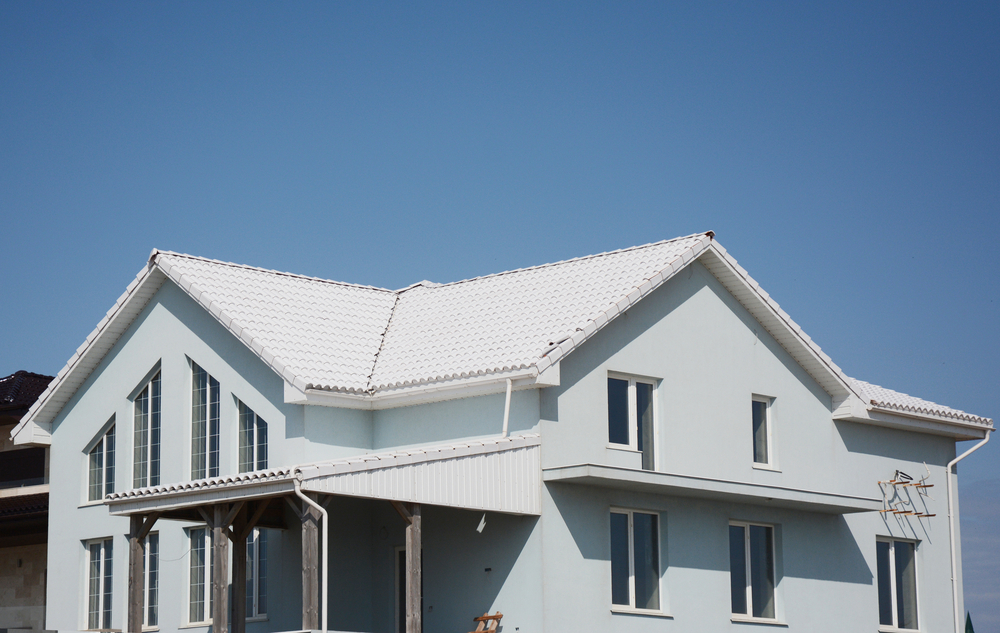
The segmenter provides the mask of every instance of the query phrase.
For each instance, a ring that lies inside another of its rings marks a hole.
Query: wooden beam
[[[406,504],[398,501],[393,500],[389,502],[405,522],[409,525],[411,522],[412,514],[410,510],[406,507]]]
[[[259,502],[254,513],[247,521],[240,536],[245,541],[249,536],[250,532],[256,525],[268,507],[271,499],[264,499]]]
[[[212,516],[208,513],[204,507],[198,506],[196,509],[203,519],[209,528],[214,527],[214,520]]]
[[[223,527],[227,527],[231,525],[238,512],[242,509],[245,504],[245,501],[239,501],[233,505],[230,509],[223,522]]]
[[[233,562],[232,585],[233,591],[232,600],[231,633],[245,633],[246,627],[247,545],[246,535],[247,513],[246,504],[240,503],[238,511],[231,521],[233,528],[233,547],[232,556]]]
[[[319,525],[321,516],[318,510],[307,504],[303,504],[304,506],[301,516],[302,528],[302,629],[307,631],[319,629],[319,601],[320,597],[319,576]]]
[[[229,549],[228,526],[224,525],[224,514],[226,507],[220,503],[213,507],[213,560],[214,564],[212,590],[213,602],[213,631],[219,633],[227,633],[228,627],[229,599]]]
[[[130,515],[130,531],[128,537],[129,542],[127,626],[128,633],[142,633],[143,611],[144,566],[143,561],[143,540],[140,536],[144,522],[142,515]]]
[[[406,633],[422,633],[422,536],[421,531],[422,525],[420,504],[413,503],[409,509],[410,513],[410,522],[406,529],[405,536],[406,558]]]
[[[295,514],[302,520],[303,512],[297,501],[294,500],[295,498],[291,496],[283,496],[283,498],[287,504],[291,507]]]

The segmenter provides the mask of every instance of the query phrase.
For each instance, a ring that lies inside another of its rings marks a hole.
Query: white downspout
[[[949,527],[951,558],[951,576],[953,599],[953,609],[955,620],[955,633],[962,633],[962,622],[959,608],[957,578],[957,562],[955,528],[954,524],[952,470],[953,466],[984,445],[989,441],[990,433],[994,429],[988,429],[984,439],[968,450],[948,463],[946,472],[947,480],[948,508]]]
[[[506,379],[506,396],[503,421],[502,438],[506,438],[508,434],[508,428],[510,407],[512,388],[512,380],[509,378]]]
[[[328,515],[326,510],[302,492],[300,487],[301,483],[301,472],[296,470],[296,475],[293,481],[294,490],[295,494],[311,507],[320,511],[323,518],[322,549],[321,566],[322,583],[321,608],[322,613],[321,626],[322,633],[327,633],[328,607],[328,566],[327,562],[328,556]]]

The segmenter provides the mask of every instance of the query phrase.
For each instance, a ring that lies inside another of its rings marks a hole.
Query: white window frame
[[[773,470],[777,469],[773,443],[774,429],[772,408],[775,398],[756,394],[752,394],[751,402],[759,402],[765,404],[765,427],[767,458],[767,462],[756,462],[756,455],[753,456],[753,466],[758,469]],[[753,444],[753,427],[752,408],[751,411],[751,448]]]
[[[628,381],[628,419],[629,441],[628,445],[608,441],[608,447],[618,449],[625,448],[639,453],[638,440],[638,411],[637,406],[636,383],[652,385],[652,407],[653,445],[652,449],[653,457],[653,470],[658,471],[660,466],[659,436],[660,430],[659,391],[661,379],[619,372],[609,371],[606,378]],[[607,408],[611,403],[607,403]]]
[[[191,450],[190,457],[190,471],[192,479],[200,479],[220,476],[222,445],[222,395],[221,384],[203,367],[188,357],[190,369],[191,388],[188,394],[189,425],[190,439],[189,445]],[[204,371],[206,375],[205,430],[204,444],[205,470],[204,475],[199,476],[195,474],[194,453],[195,440],[194,425],[194,380],[198,370]],[[216,461],[213,469],[211,444],[212,440],[211,393],[213,380],[215,383],[218,397],[217,404],[218,408],[216,422],[217,426],[216,447],[215,455]]]
[[[270,539],[264,529],[255,527],[251,532],[253,539],[252,544],[248,541],[247,550],[247,582],[252,588],[251,595],[247,597],[246,607],[249,613],[245,616],[247,621],[267,620],[267,610],[261,611],[258,601],[260,595],[259,588],[260,577],[259,573],[261,549],[260,535],[265,533],[264,544],[264,562],[269,563],[267,551],[267,543]],[[265,584],[265,599],[269,593]],[[271,574],[266,574],[265,579]]]
[[[663,513],[654,510],[627,508],[612,506],[609,511],[609,536],[610,534],[610,514],[624,514],[628,516],[628,556],[629,578],[629,605],[614,604],[612,596],[611,611],[616,612],[640,613],[658,615],[667,615],[664,607],[666,600],[663,583],[664,572],[663,564],[662,529],[662,519]],[[656,516],[657,570],[657,584],[660,609],[645,609],[636,607],[635,583],[635,573],[634,530],[633,517],[636,513]]]
[[[189,626],[209,625],[212,623],[213,599],[212,583],[214,572],[214,558],[212,550],[213,529],[205,525],[191,527],[186,530],[189,544],[189,559],[186,572],[185,593],[185,620]],[[193,554],[194,546],[194,540],[198,532],[202,534],[198,537],[203,539],[205,555],[205,569],[203,594],[204,612],[204,619],[199,621],[191,620],[191,570],[194,560]]]
[[[746,601],[747,613],[732,613],[732,619],[738,621],[764,622],[771,623],[778,622],[779,606],[777,560],[777,526],[773,524],[757,522],[730,520],[728,526],[741,526],[744,530],[744,545]],[[771,528],[771,568],[774,575],[774,618],[759,617],[753,615],[752,575],[750,549],[750,526]]]
[[[884,542],[889,544],[889,567],[891,598],[891,606],[893,625],[887,625],[879,624],[879,631],[892,633],[899,632],[913,633],[915,631],[920,631],[920,624],[922,620],[922,615],[920,611],[920,577],[917,560],[920,542],[911,539],[876,536],[876,542]],[[896,576],[895,543],[905,543],[914,545],[914,598],[918,629],[898,628],[898,606],[897,589],[895,580]],[[876,563],[876,594],[878,589],[877,561]]]
[[[159,545],[159,535],[157,531],[148,533],[143,542],[143,577],[144,581],[143,594],[143,630],[158,630],[159,612],[158,608],[159,598],[159,580],[162,570],[160,566]],[[157,544],[156,561],[157,577],[154,584],[150,574],[153,565],[150,547],[150,541],[154,536]],[[150,606],[155,610],[157,621],[151,624],[149,618]],[[151,588],[156,589],[153,593],[155,600],[151,605]]]
[[[157,431],[162,436],[162,385],[161,372],[158,367],[153,374],[135,393],[132,404],[133,413],[132,436],[133,471],[132,476],[133,488],[139,488],[159,485],[161,478],[162,454],[160,450],[160,441],[162,437],[157,437],[154,444],[153,430],[154,413],[157,419]],[[138,466],[137,460],[139,449],[135,444],[136,428],[136,414],[140,397],[146,394],[148,405],[145,423],[146,441],[145,454],[142,456],[146,466],[145,479],[140,479],[135,471]],[[158,383],[159,393],[155,402],[152,388],[154,381]],[[155,474],[153,454],[155,445],[157,449],[157,457],[155,461]]]
[[[261,467],[257,467],[260,460],[260,428],[262,424],[267,434],[269,425],[256,411],[240,399],[236,397],[237,439],[237,472],[252,472],[256,470],[265,469],[269,466],[270,460],[269,434],[263,443],[266,451],[265,464]],[[252,417],[253,439],[249,446],[252,466],[249,470],[243,470],[242,457],[242,452],[244,436],[241,423],[242,409],[246,410]]]
[[[113,537],[106,537],[84,541],[85,554],[84,597],[83,604],[84,630],[92,630],[105,631],[110,630],[114,619],[114,583],[113,579],[114,557]],[[100,559],[98,563],[98,626],[92,629],[90,625],[90,601],[91,593],[90,588],[92,579],[91,572],[93,562],[91,550],[93,546],[98,546]],[[109,612],[111,622],[102,621],[105,611]],[[111,558],[110,562],[105,552],[109,546],[111,550]],[[107,562],[111,563],[110,576],[107,567]],[[110,591],[106,585],[109,580],[111,585]],[[111,603],[105,605],[105,599]],[[101,626],[105,624],[109,626]]]
[[[99,436],[88,445],[84,451],[86,475],[85,479],[84,504],[94,504],[101,503],[107,494],[113,493],[116,485],[115,480],[119,440],[116,430],[115,419],[113,415],[109,424],[106,424]],[[96,449],[99,453],[101,461],[100,474],[100,487],[102,492],[98,498],[92,500],[91,493],[94,472],[91,468],[91,456]],[[108,434],[114,434],[113,446],[109,452],[108,448]],[[108,453],[114,454],[113,462],[109,468]],[[111,481],[109,482],[109,472]]]

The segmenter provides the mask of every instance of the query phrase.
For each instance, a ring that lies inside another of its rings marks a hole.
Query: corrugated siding
[[[400,464],[367,470],[331,474],[306,480],[301,487],[306,490],[332,494],[392,500],[518,514],[540,514],[540,446],[536,444],[507,450],[408,464]]]

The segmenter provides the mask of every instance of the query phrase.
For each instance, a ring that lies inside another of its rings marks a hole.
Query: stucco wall
[[[0,629],[28,629],[45,630],[46,546],[44,544],[0,548]]]

